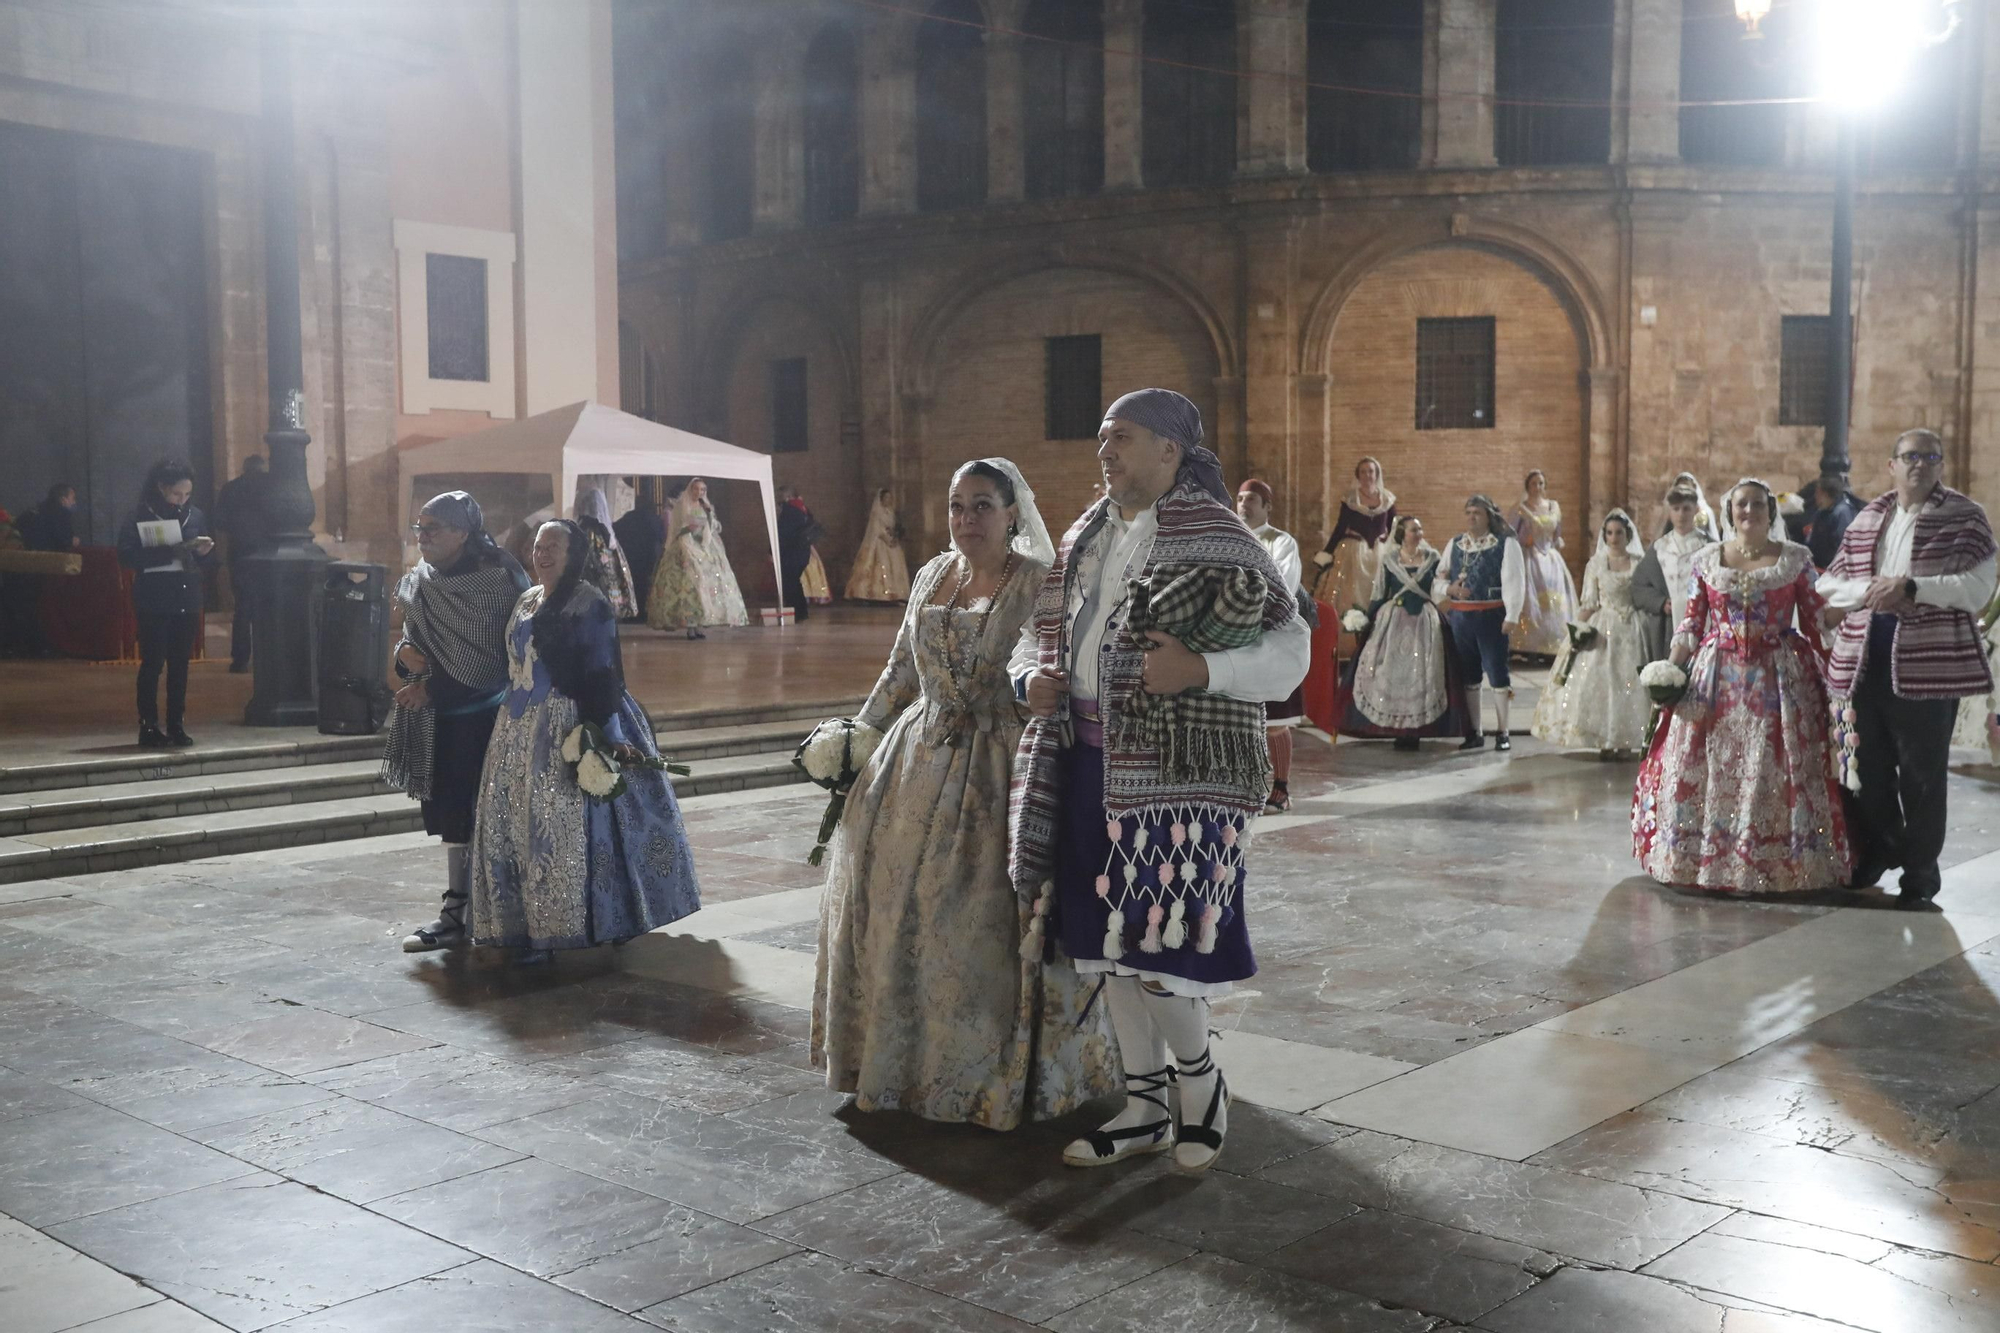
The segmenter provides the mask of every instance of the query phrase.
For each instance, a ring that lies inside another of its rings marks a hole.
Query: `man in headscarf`
[[[1010,665],[1017,692],[1033,713],[1020,744],[1010,801],[1010,876],[1048,927],[1029,936],[1055,942],[1082,973],[1097,973],[1124,1056],[1128,1100],[1118,1117],[1064,1149],[1067,1163],[1088,1167],[1171,1148],[1180,1169],[1204,1171],[1220,1153],[1227,1124],[1227,1090],[1208,1046],[1208,1001],[1256,971],[1243,914],[1244,832],[1272,790],[1264,704],[1287,698],[1307,672],[1311,637],[1296,608],[1295,587],[1234,512],[1195,405],[1179,393],[1150,387],[1124,396],[1106,410],[1097,453],[1106,490],[1068,531]],[[1184,1119],[1177,1127],[1168,1120],[1166,1091],[1178,1082]]]
[[[512,609],[529,582],[519,563],[498,547],[485,528],[479,505],[467,492],[455,491],[436,496],[423,507],[415,528],[421,560],[400,582],[395,596],[402,615],[402,633],[393,664],[401,681],[381,768],[383,779],[421,802],[425,830],[446,844],[448,876],[438,919],[405,937],[402,948],[411,953],[461,945],[468,939],[464,917],[471,881],[468,849],[485,753],[508,680],[505,632]]]
[[[1525,568],[1520,546],[1497,504],[1484,494],[1473,494],[1464,505],[1466,528],[1447,543],[1432,596],[1445,612],[1467,684],[1468,733],[1460,749],[1479,749],[1484,747],[1478,693],[1482,673],[1496,694],[1497,750],[1510,750],[1509,714],[1512,696],[1507,627],[1518,620],[1526,595]]]

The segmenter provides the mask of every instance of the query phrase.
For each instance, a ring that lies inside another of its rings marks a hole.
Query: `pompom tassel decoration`
[[[1053,881],[1045,881],[1033,906],[1029,925],[1019,950],[1019,955],[1024,961],[1037,962],[1044,957],[1045,921],[1052,904],[1053,892]]]
[[[1196,952],[1202,954],[1212,954],[1216,945],[1219,920],[1219,910],[1214,903],[1205,903],[1202,908],[1196,945]]]
[[[1149,907],[1147,914],[1147,927],[1139,946],[1143,953],[1156,954],[1162,951],[1161,926],[1164,915],[1164,909],[1157,903]]]
[[[1162,933],[1162,942],[1165,949],[1178,949],[1185,944],[1187,931],[1184,917],[1185,903],[1183,899],[1175,898],[1169,907],[1166,924]]]
[[[1108,916],[1103,949],[1105,960],[1114,961],[1121,957],[1125,952],[1123,936],[1124,932],[1124,917],[1122,911],[1114,910]]]

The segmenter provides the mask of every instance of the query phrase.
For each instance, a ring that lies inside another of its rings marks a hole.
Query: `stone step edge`
[[[146,821],[104,825],[105,838],[55,848],[0,845],[0,884],[122,869],[250,851],[404,832],[423,827],[418,804],[394,793],[332,802],[303,802],[280,808],[286,813],[257,825],[218,830],[195,828],[157,829],[148,834]],[[801,783],[806,781],[787,757],[757,756],[701,761],[693,775],[673,779],[677,796],[686,797]],[[330,811],[325,806],[366,801],[365,807]]]

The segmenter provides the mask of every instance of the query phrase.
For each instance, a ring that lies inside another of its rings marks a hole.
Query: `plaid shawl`
[[[1105,814],[1154,817],[1169,809],[1198,809],[1245,817],[1262,812],[1272,775],[1264,731],[1264,706],[1194,691],[1172,700],[1145,699],[1140,688],[1144,655],[1133,633],[1121,633],[1102,658],[1099,705],[1105,728]],[[1246,643],[1291,621],[1297,606],[1271,556],[1234,513],[1184,476],[1155,506],[1159,529],[1127,613],[1142,613],[1163,630],[1182,624],[1214,650]],[[1053,717],[1029,720],[1017,753],[1010,793],[1010,874],[1018,893],[1033,897],[1051,872],[1061,788],[1059,759],[1069,724],[1067,698]],[[1103,530],[1108,500],[1099,500],[1073,524],[1038,592],[1032,619],[1038,645],[1038,666],[1059,671],[1068,668],[1067,611],[1074,556]],[[1233,765],[1209,770],[1197,762],[1206,750],[1240,756]],[[1254,631],[1240,625],[1251,599],[1258,605]]]
[[[499,692],[508,682],[506,631],[511,612],[528,580],[513,558],[498,552],[463,572],[443,575],[422,561],[399,582],[395,598],[403,613],[403,642],[413,646],[454,681],[472,690]],[[396,707],[393,711],[380,768],[381,778],[416,800],[431,799],[435,754],[436,709]],[[412,679],[428,679],[428,672]]]
[[[1989,692],[1994,686],[1974,617],[1966,611],[1921,604],[1898,618],[1891,658],[1892,685],[1897,696],[1913,699],[1952,699]],[[1925,502],[1915,521],[1909,575],[1927,577],[1968,572],[1996,552],[1995,540],[1984,509],[1968,497],[1939,484]],[[1831,577],[1866,579],[1874,575],[1877,545],[1897,502],[1893,491],[1878,497],[1854,517],[1827,572]],[[1863,668],[1871,614],[1863,607],[1848,613],[1840,624],[1828,667],[1827,686],[1834,696],[1852,696]]]

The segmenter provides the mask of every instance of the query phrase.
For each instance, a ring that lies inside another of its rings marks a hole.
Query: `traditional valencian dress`
[[[989,608],[928,605],[934,591],[958,577],[958,557],[946,552],[921,569],[892,654],[858,719],[886,732],[848,798],[822,902],[812,1025],[812,1050],[834,1091],[853,1093],[860,1110],[902,1110],[936,1121],[970,1122],[998,1131],[1063,1114],[1120,1086],[1115,1054],[1100,1006],[1088,1013],[1089,989],[1065,961],[1022,960],[1018,946],[1029,925],[1030,904],[1018,897],[1007,877],[1007,796],[1022,719],[1008,674],[1008,658],[1048,565],[1021,558]]]
[[[1644,554],[1628,516],[1625,525],[1632,536],[1627,569],[1612,569],[1609,549],[1601,546],[1586,566],[1580,611],[1581,621],[1597,631],[1597,640],[1585,649],[1566,653],[1556,674],[1565,678],[1544,688],[1534,715],[1531,734],[1558,747],[1637,752],[1643,746],[1652,703],[1638,676],[1649,660],[1646,619],[1631,597],[1634,574]]]
[[[801,575],[801,586],[807,601],[813,605],[829,605],[833,600],[824,564],[816,546],[810,549],[808,561]]]
[[[1544,499],[1541,510],[1531,509],[1525,499],[1516,506],[1511,521],[1524,558],[1525,596],[1519,623],[1511,628],[1510,645],[1513,652],[1554,657],[1567,642],[1567,626],[1577,615],[1577,599],[1573,580],[1562,557],[1561,506],[1552,499]]]
[[[1376,585],[1376,577],[1396,516],[1396,496],[1383,486],[1377,504],[1367,505],[1357,488],[1342,501],[1334,527],[1315,563],[1321,568],[1313,590],[1315,597],[1333,607],[1336,626],[1350,609],[1368,606]],[[1356,636],[1340,626],[1336,657],[1342,661],[1353,657],[1359,646]]]
[[[693,629],[711,625],[741,626],[749,623],[748,611],[722,541],[721,526],[707,500],[694,498],[691,483],[673,507],[670,534],[655,573],[653,586],[646,605],[649,625],[664,630]]]
[[[581,489],[576,506],[576,521],[590,542],[586,575],[605,595],[620,621],[638,616],[640,604],[631,567],[614,531],[610,506],[601,487]]]
[[[1362,738],[1461,737],[1472,733],[1463,673],[1449,629],[1433,600],[1434,587],[1442,577],[1440,554],[1427,543],[1420,546],[1416,565],[1405,564],[1400,549],[1389,549],[1380,563],[1374,597],[1369,606],[1370,626],[1352,668],[1351,695],[1339,726],[1340,734]]]
[[[2000,593],[1996,593],[1978,618],[1987,663],[1997,687],[1984,694],[1971,694],[1961,700],[1952,738],[1953,746],[1974,747],[1984,751],[1995,765],[2000,765],[2000,726],[1994,723],[1994,715],[2000,712]]]
[[[1823,653],[1816,634],[1802,634],[1793,623],[1814,628],[1824,601],[1814,588],[1815,573],[1806,547],[1786,541],[1774,566],[1749,572],[1724,568],[1719,544],[1694,556],[1690,598],[1674,642],[1692,649],[1687,696],[1666,711],[1639,773],[1633,809],[1634,851],[1648,874],[1661,883],[1757,893],[1803,892],[1841,887],[1852,868],[1850,845],[1829,739],[1829,708],[1820,670]]]
[[[477,944],[542,949],[580,948],[627,939],[689,915],[700,907],[695,869],[671,785],[661,770],[626,768],[627,792],[607,800],[588,797],[561,756],[563,743],[584,719],[598,724],[612,743],[631,743],[647,755],[658,755],[648,717],[624,687],[615,620],[609,604],[595,586],[579,581],[561,613],[537,630],[533,617],[542,604],[544,590],[534,586],[520,597],[508,626],[509,683],[487,753],[472,846],[472,934]]]
[[[911,587],[906,558],[901,544],[899,524],[885,492],[875,498],[847,585],[846,594],[850,600],[877,602],[903,602],[911,596]]]

